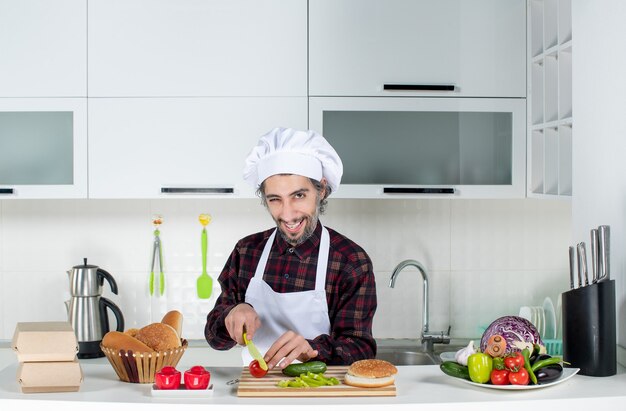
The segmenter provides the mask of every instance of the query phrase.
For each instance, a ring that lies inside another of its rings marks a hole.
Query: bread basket
[[[154,352],[136,353],[130,350],[126,351],[122,349],[118,350],[106,347],[101,344],[100,347],[116,372],[120,380],[133,383],[153,383],[155,380],[155,373],[165,366],[171,366],[175,367],[178,363],[188,346],[188,341],[181,338],[181,346],[163,351]]]

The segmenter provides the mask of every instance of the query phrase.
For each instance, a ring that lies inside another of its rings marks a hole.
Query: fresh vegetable
[[[264,370],[259,363],[258,360],[253,360],[249,365],[249,370],[251,375],[256,378],[260,378],[266,375],[268,371],[269,370]]]
[[[504,359],[504,364],[506,368],[513,372],[515,372],[524,367],[524,356],[520,351],[507,355]]]
[[[561,358],[559,357],[548,357],[550,358],[546,358],[538,360],[533,364],[531,368],[533,372],[534,372],[540,369],[549,365],[556,364],[560,364],[561,362]]]
[[[507,346],[506,341],[500,334],[496,334],[489,337],[486,348],[484,352],[494,357],[500,357],[505,355]]]
[[[469,380],[470,378],[468,367],[464,365],[460,364],[455,361],[445,361],[440,364],[440,369],[446,374],[455,377]]]
[[[322,373],[318,373],[308,372],[295,377],[294,379],[280,380],[276,385],[282,388],[311,388],[323,386],[327,386],[336,385],[340,384],[339,380],[334,377],[325,377]]]
[[[521,367],[518,371],[515,372],[511,371],[509,373],[509,382],[514,385],[528,385],[529,381],[529,376],[528,372],[525,368]]]
[[[470,341],[466,347],[462,348],[455,353],[455,359],[457,363],[462,365],[465,366],[467,365],[467,358],[471,355],[477,352],[477,349],[474,344],[474,340]]]
[[[562,375],[563,371],[563,367],[558,363],[543,367],[537,370],[536,375],[537,383],[542,384],[551,382],[557,379]]]
[[[493,369],[491,372],[490,378],[490,382],[494,385],[508,385],[509,383],[509,375],[510,371],[506,369]]]
[[[282,370],[283,374],[288,376],[293,377],[299,376],[304,373],[305,374],[309,372],[314,373],[323,373],[327,371],[327,366],[324,362],[320,361],[308,361],[310,362],[290,364]]]
[[[492,357],[487,354],[478,352],[473,354],[468,357],[468,367],[470,379],[474,382],[479,383],[485,383],[489,381],[493,364]]]
[[[522,351],[522,354],[524,358],[524,367],[528,373],[529,375],[530,380],[533,384],[537,384],[537,379],[533,371],[532,370],[530,362],[530,352],[528,348],[524,348]]]
[[[530,321],[518,316],[504,316],[493,321],[486,329],[482,336],[480,344],[480,351],[485,352],[489,339],[494,335],[499,335],[503,337],[507,343],[505,354],[515,351],[519,351],[528,345],[533,346],[535,344],[544,345],[536,328]]]

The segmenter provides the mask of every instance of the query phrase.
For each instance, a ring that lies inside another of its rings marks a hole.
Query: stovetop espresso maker
[[[82,265],[75,266],[68,272],[71,298],[65,302],[69,320],[76,334],[79,346],[78,358],[95,358],[105,356],[100,348],[100,344],[104,335],[109,332],[108,309],[114,314],[117,324],[116,331],[124,331],[124,319],[121,311],[118,306],[108,299],[101,296],[103,292],[104,280],[108,282],[113,293],[118,294],[117,284],[111,274],[97,266],[87,264],[87,257]]]

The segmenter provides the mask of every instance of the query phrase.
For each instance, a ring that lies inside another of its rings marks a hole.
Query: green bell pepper
[[[486,383],[490,380],[490,376],[493,366],[493,361],[492,357],[487,354],[481,353],[474,353],[468,357],[468,368],[469,374],[471,381],[478,383]]]

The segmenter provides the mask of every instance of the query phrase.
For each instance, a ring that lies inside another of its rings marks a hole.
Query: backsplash
[[[31,321],[59,321],[68,319],[64,303],[69,297],[67,270],[82,263],[84,257],[112,274],[118,285],[120,295],[113,295],[106,284],[104,294],[123,310],[127,328],[141,326],[160,319],[169,309],[177,309],[185,315],[183,334],[187,339],[203,339],[204,321],[220,290],[216,279],[237,240],[248,234],[272,227],[273,221],[258,200],[208,200],[167,199],[159,200],[0,200],[0,340],[12,339],[16,322]],[[531,199],[511,200],[346,200],[331,198],[322,222],[357,242],[369,253],[374,265],[379,305],[374,322],[374,333],[376,338],[417,338],[421,327],[422,287],[420,274],[412,266],[402,271],[393,289],[387,286],[393,268],[403,259],[417,259],[428,269],[430,292],[430,329],[436,331],[451,328],[452,338],[476,338],[493,319],[503,315],[517,314],[521,305],[540,305],[547,296],[554,299],[568,287],[567,249],[571,238],[571,206],[569,202]],[[148,285],[153,237],[151,219],[154,214],[162,214],[164,221],[161,228],[166,287],[165,296],[149,296]],[[197,215],[209,212],[214,217],[208,228],[209,248],[207,269],[214,279],[213,296],[208,300],[198,300],[195,289],[196,279],[201,273],[200,225]]]

